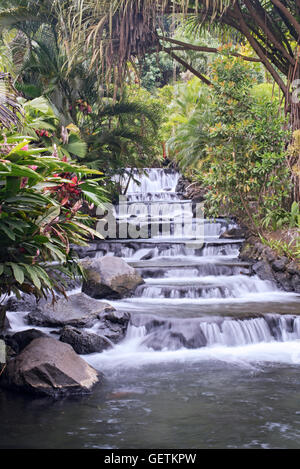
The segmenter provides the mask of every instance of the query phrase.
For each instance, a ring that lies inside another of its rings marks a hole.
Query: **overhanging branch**
[[[222,51],[218,50],[220,49],[203,46],[199,46],[187,43],[167,37],[161,36],[157,36],[160,40],[175,44],[176,44],[181,48],[176,48],[176,50],[192,50],[200,52],[214,53],[218,53],[218,54]],[[243,60],[253,62],[261,62],[261,60],[257,58],[253,57],[244,56],[244,55],[234,52],[230,52],[230,56],[231,55],[242,58]],[[172,49],[175,50],[175,48]]]
[[[182,59],[170,49],[162,46],[161,50],[167,53],[175,60],[182,65],[188,70],[192,73],[208,86],[213,86],[213,84],[203,75],[195,69],[189,64]]]

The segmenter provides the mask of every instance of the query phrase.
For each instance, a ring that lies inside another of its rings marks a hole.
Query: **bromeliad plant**
[[[66,158],[62,160],[52,155],[47,155],[47,149],[31,147],[30,140],[13,136],[5,138],[0,144],[0,291],[2,303],[6,296],[12,293],[19,297],[21,292],[32,294],[37,298],[44,297],[51,293],[54,299],[55,292],[65,293],[65,277],[72,277],[82,273],[71,248],[72,244],[86,245],[88,239],[95,236],[101,237],[91,226],[94,221],[90,216],[80,211],[84,204],[94,204],[99,205],[106,200],[104,190],[99,184],[102,173],[74,163]]]

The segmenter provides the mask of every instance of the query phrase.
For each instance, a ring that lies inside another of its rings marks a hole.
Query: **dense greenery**
[[[131,172],[131,168],[165,164],[178,165],[190,179],[205,190],[206,215],[235,215],[255,232],[288,228],[296,231],[299,227],[299,129],[299,108],[291,99],[290,81],[299,77],[299,5],[294,2],[243,0],[234,2],[224,1],[117,1],[73,2],[11,0],[0,5],[0,93],[2,97],[0,107],[1,136],[0,187],[0,294],[29,292],[39,296],[64,290],[63,278],[78,273],[71,247],[96,235],[92,228],[93,221],[84,205],[98,204],[119,192],[113,175]]]
[[[290,172],[286,162],[285,144],[289,137],[288,131],[284,130],[285,119],[281,113],[276,99],[270,100],[267,96],[262,98],[254,89],[256,70],[241,59],[229,57],[215,59],[211,67],[210,78],[213,84],[210,92],[194,79],[180,96],[186,105],[179,101],[184,113],[174,135],[169,141],[170,149],[175,153],[180,165],[184,169],[193,170],[194,177],[206,188],[206,204],[208,213],[212,215],[225,214],[235,215],[247,222],[254,229],[259,229],[262,223],[266,226],[273,225],[276,218],[280,218],[289,204],[291,187],[290,180]],[[190,110],[183,108],[191,105]]]

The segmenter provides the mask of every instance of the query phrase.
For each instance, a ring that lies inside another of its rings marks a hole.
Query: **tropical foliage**
[[[245,62],[237,58],[217,58],[213,63],[211,71],[212,88],[209,94],[191,83],[188,91],[195,90],[196,105],[188,112],[184,110],[181,122],[178,126],[174,137],[169,140],[170,149],[174,152],[181,167],[194,169],[194,176],[207,189],[206,198],[207,212],[212,215],[223,214],[234,214],[247,221],[253,229],[258,229],[262,219],[266,222],[268,214],[287,208],[291,188],[290,173],[286,163],[285,143],[289,135],[284,129],[284,119],[278,111],[278,103],[259,98],[252,92],[255,75],[255,70]],[[187,90],[181,97],[188,96]]]
[[[0,232],[1,236],[0,259],[0,295],[20,292],[33,293],[37,298],[49,292],[54,294],[54,290],[64,292],[64,283],[62,273],[71,276],[78,272],[77,264],[72,255],[72,244],[86,245],[87,240],[92,236],[99,236],[92,228],[93,219],[79,211],[85,203],[101,204],[105,199],[102,188],[98,185],[96,180],[87,178],[96,173],[85,167],[77,165],[70,161],[58,159],[47,153],[47,149],[32,147],[30,139],[13,135],[7,137],[1,142],[0,181],[1,186],[0,195]]]
[[[49,105],[44,99],[38,98],[30,102],[23,102],[23,108],[13,93],[3,104],[3,110],[0,114],[0,125],[3,131],[0,143],[0,288],[1,303],[13,292],[18,298],[22,292],[32,294],[37,298],[51,293],[54,299],[57,292],[65,294],[66,280],[82,274],[71,246],[84,245],[94,236],[100,236],[93,228],[95,221],[88,213],[84,205],[99,205],[107,200],[103,186],[99,184],[103,175],[100,171],[92,170],[73,161],[63,151],[63,156],[59,158],[57,148],[53,153],[53,146],[38,146],[42,126],[55,131],[56,117],[49,111]],[[20,128],[14,125],[21,123],[13,113],[21,110],[24,135],[20,135]],[[5,311],[1,307],[1,321]],[[7,112],[7,105],[13,110]]]

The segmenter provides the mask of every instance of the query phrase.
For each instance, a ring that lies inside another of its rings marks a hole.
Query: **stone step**
[[[192,267],[203,266],[203,264],[212,264],[218,266],[223,266],[247,268],[253,264],[247,262],[242,262],[234,259],[220,259],[220,256],[210,258],[208,257],[203,258],[199,257],[194,259],[189,259],[188,262],[185,258],[179,259],[169,259],[163,258],[154,260],[146,260],[134,261],[129,259],[127,262],[130,265],[135,268],[143,269],[154,268],[158,268],[162,267],[167,269],[176,267],[177,268],[187,268]]]

